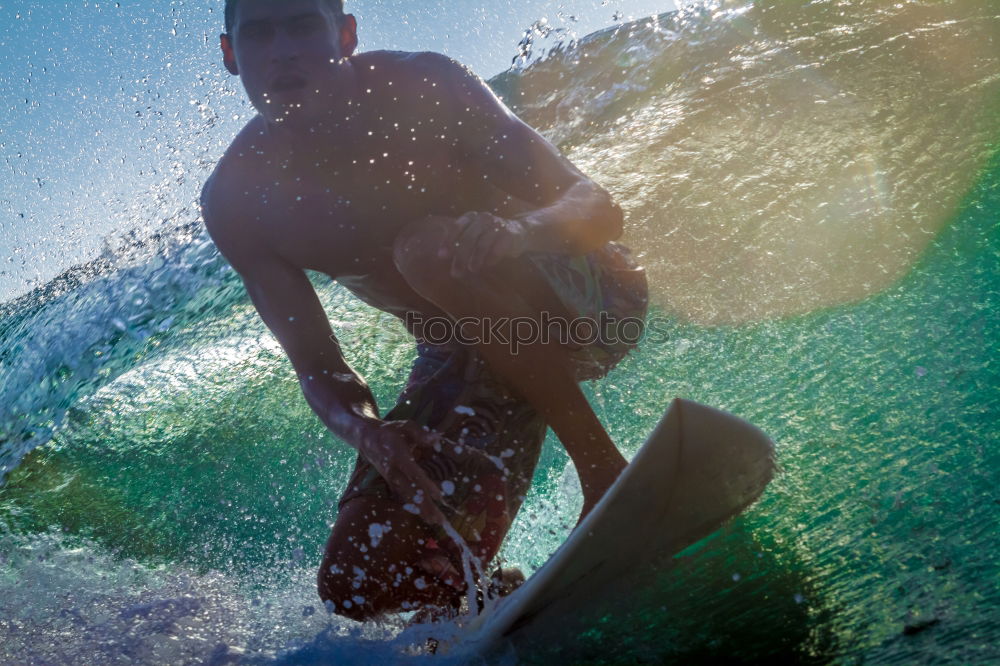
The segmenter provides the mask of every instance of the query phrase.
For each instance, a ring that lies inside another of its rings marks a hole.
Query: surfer
[[[635,346],[647,307],[646,277],[625,247],[613,242],[622,232],[622,212],[610,196],[506,108],[477,76],[451,59],[435,53],[356,52],[356,19],[344,11],[341,0],[227,0],[221,46],[226,69],[239,77],[257,114],[234,139],[204,187],[201,202],[205,224],[217,247],[241,277],[255,307],[288,356],[310,406],[333,434],[358,450],[357,466],[342,497],[318,576],[319,594],[336,613],[359,620],[406,609],[454,606],[467,587],[463,572],[463,543],[484,567],[494,557],[529,487],[547,426],[551,426],[579,471],[586,515],[627,464],[580,391],[578,381],[602,376]],[[367,383],[346,362],[306,270],[327,274],[368,304],[399,317],[416,339],[418,356],[395,408],[382,417]]]

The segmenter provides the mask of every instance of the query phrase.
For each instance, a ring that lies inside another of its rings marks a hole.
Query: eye
[[[299,36],[307,36],[321,29],[322,19],[319,17],[310,16],[301,18],[294,21],[290,27],[290,33]]]
[[[242,27],[239,34],[242,38],[254,41],[263,41],[268,39],[273,35],[274,29],[270,24],[261,22],[262,23],[251,23]]]

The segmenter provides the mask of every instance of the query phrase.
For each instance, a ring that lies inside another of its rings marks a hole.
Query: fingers
[[[433,501],[440,501],[443,497],[442,492],[421,467],[412,459],[399,460],[399,466],[416,491],[421,491]]]
[[[442,501],[442,493],[421,468],[414,461],[408,460],[397,466],[405,479],[402,484],[406,489],[402,491],[398,487],[394,489],[400,496],[412,500],[403,507],[422,517],[430,523],[443,526],[447,524],[447,519],[438,507],[437,503]]]
[[[387,424],[382,433],[383,439],[382,447],[387,453],[384,466],[379,471],[390,487],[397,495],[405,500],[404,508],[434,524],[445,525],[447,521],[437,504],[446,505],[442,490],[415,460],[413,454],[413,445],[421,442],[432,447],[440,438],[440,434],[426,429],[413,421],[400,421]]]
[[[480,262],[480,267],[492,267],[505,258],[518,256],[524,251],[525,245],[524,230],[514,221],[504,221],[505,225],[509,231],[505,233],[496,235],[495,242],[489,245],[488,251],[484,254]],[[513,226],[515,230],[510,230]]]
[[[470,270],[470,261],[481,236],[488,231],[489,220],[485,220],[483,213],[468,213],[458,220],[464,223],[460,233],[456,238],[454,250],[452,257],[451,273],[452,277],[459,278],[464,277]]]
[[[520,244],[513,238],[520,230],[511,228],[512,222],[488,213],[475,212],[466,214],[456,220],[458,228],[452,247],[447,251],[452,255],[451,275],[457,279],[493,265],[513,251]]]
[[[471,272],[478,272],[485,266],[489,266],[495,263],[493,255],[498,246],[509,236],[502,232],[496,232],[494,233],[482,233],[477,240],[476,246],[471,250],[468,267]]]
[[[456,253],[456,251],[460,245],[460,239],[475,218],[471,215],[467,214],[453,220],[451,233],[447,239],[445,245],[439,249],[438,256],[441,258],[453,257]]]

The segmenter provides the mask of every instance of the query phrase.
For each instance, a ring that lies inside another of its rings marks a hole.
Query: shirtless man
[[[434,53],[375,52],[356,54],[356,20],[344,13],[341,0],[228,0],[221,43],[226,69],[239,76],[257,114],[237,136],[202,190],[204,223],[220,251],[240,275],[255,307],[290,359],[308,403],[335,436],[359,450],[357,466],[347,488],[318,575],[319,594],[336,613],[359,620],[405,609],[454,606],[465,590],[460,544],[450,537],[456,532],[484,567],[495,554],[526,494],[547,426],[551,426],[576,465],[588,512],[626,465],[576,383],[605,374],[636,344],[605,332],[581,345],[570,339],[536,335],[513,350],[508,336],[475,336],[465,324],[486,321],[566,321],[600,312],[643,322],[647,300],[645,276],[624,247],[612,242],[622,232],[622,213],[605,191],[579,172],[551,144],[509,112],[480,79],[450,59]],[[305,270],[324,272],[369,304],[401,318],[418,341],[418,356],[397,406],[382,418],[369,388],[345,361]],[[423,324],[435,317],[454,326],[448,342],[424,333]]]

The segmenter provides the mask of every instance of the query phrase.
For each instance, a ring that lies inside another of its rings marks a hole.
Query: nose
[[[271,54],[272,62],[276,64],[283,63],[293,63],[298,60],[300,51],[300,42],[292,37],[287,30],[279,30],[275,36],[271,46]]]

